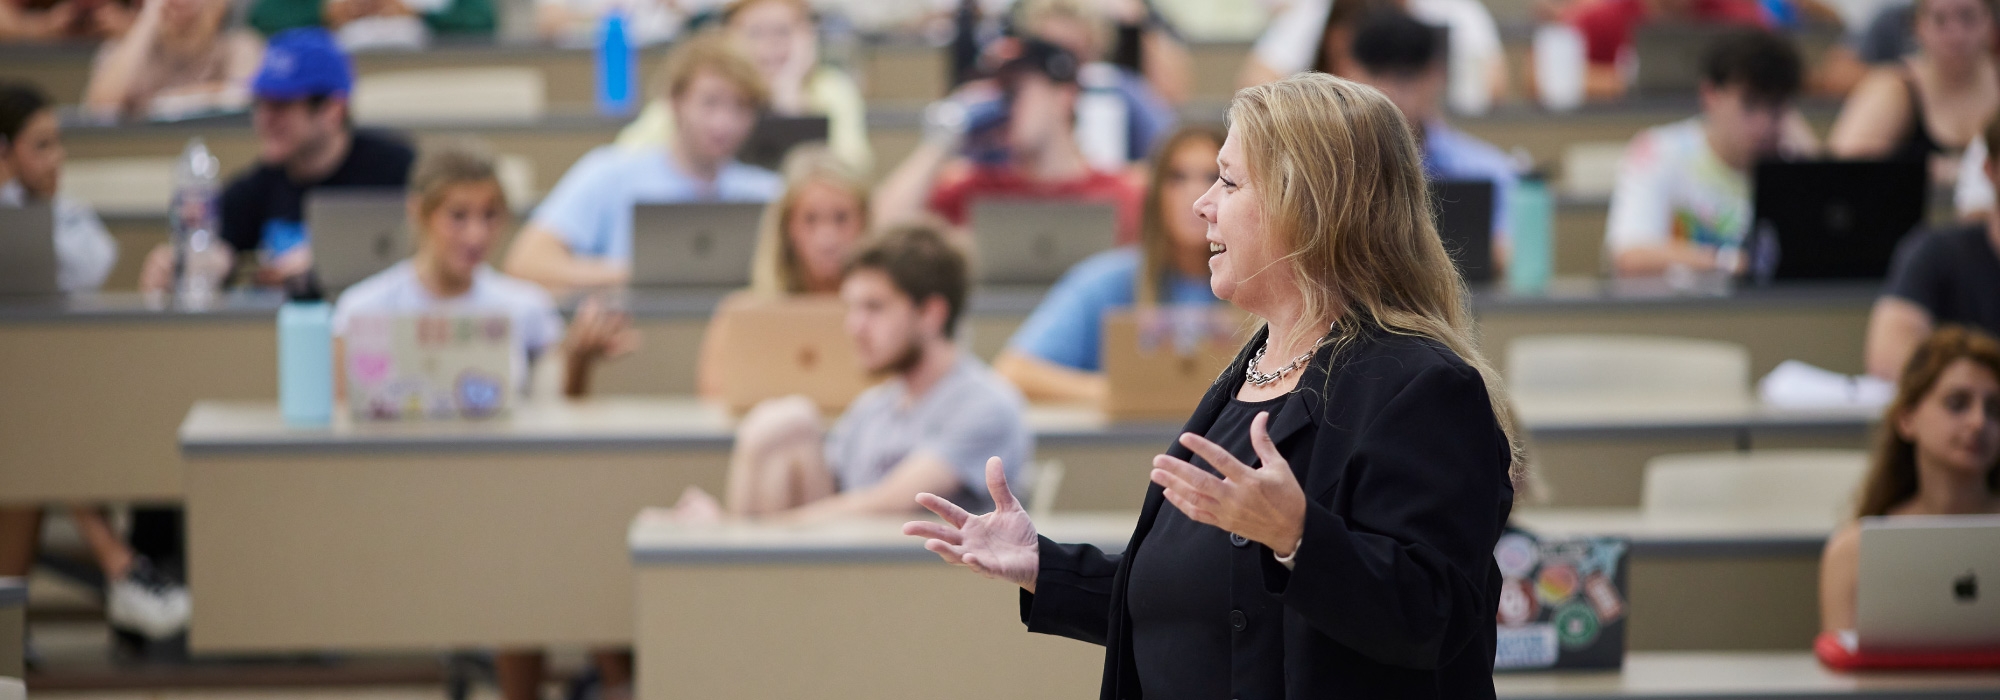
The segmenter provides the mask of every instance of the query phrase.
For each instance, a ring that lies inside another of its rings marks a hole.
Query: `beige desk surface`
[[[1497,674],[1494,681],[1499,697],[1514,700],[1580,700],[1589,698],[1703,700],[1782,698],[1789,700],[1830,700],[1838,698],[1941,698],[1964,699],[2000,697],[2000,672],[1908,672],[1848,674],[1827,670],[1806,652],[1636,652],[1628,654],[1623,670],[1615,673],[1579,673]]]
[[[902,525],[918,516],[867,518],[808,524],[777,524],[747,523],[690,525],[673,522],[658,511],[648,510],[634,519],[626,540],[636,566],[692,566],[718,564],[826,562],[839,563],[938,561],[937,555],[923,548],[921,539],[900,533]],[[1112,553],[1124,549],[1139,515],[1135,512],[1095,512],[1091,513],[1063,513],[1036,522],[1037,532],[1061,542],[1091,544]]]
[[[1767,512],[1737,512],[1690,515],[1649,515],[1635,508],[1530,508],[1513,511],[1512,524],[1546,537],[1609,536],[1630,539],[1634,557],[1697,557],[1817,555],[1836,525],[1831,513],[1823,517]]]

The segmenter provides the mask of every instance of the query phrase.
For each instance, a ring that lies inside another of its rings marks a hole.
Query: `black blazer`
[[[1496,608],[1501,579],[1491,553],[1511,510],[1510,453],[1479,373],[1435,341],[1370,329],[1338,349],[1331,344],[1318,352],[1268,429],[1309,498],[1302,544],[1290,571],[1277,563],[1268,547],[1233,536],[1231,609],[1247,610],[1282,606],[1284,687],[1287,698],[1492,698]],[[1129,558],[1085,545],[1063,545],[1041,537],[1036,594],[1021,593],[1021,615],[1029,630],[1107,646],[1101,699],[1135,700],[1141,696],[1124,599],[1129,579]],[[1241,385],[1244,362],[1266,333],[1260,330],[1213,386],[1182,430],[1203,435]],[[1150,485],[1137,526],[1125,553],[1139,550],[1165,501],[1159,485]],[[1251,650],[1247,635],[1236,635],[1235,673],[1243,673]],[[1190,452],[1176,443],[1167,452],[1185,459]]]

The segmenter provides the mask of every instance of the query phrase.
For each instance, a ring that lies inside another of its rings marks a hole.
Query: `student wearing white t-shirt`
[[[563,396],[576,397],[587,393],[590,372],[598,362],[635,350],[638,339],[625,316],[608,312],[587,301],[566,332],[552,297],[539,286],[497,272],[484,263],[505,229],[509,210],[488,149],[470,141],[430,149],[419,158],[410,175],[409,212],[418,247],[413,257],[356,284],[341,295],[334,310],[334,331],[337,339],[357,313],[413,313],[456,310],[506,313],[514,320],[519,368],[524,370],[553,361],[562,363]],[[512,650],[495,655],[503,696],[508,700],[537,699],[543,676],[543,655],[537,650]],[[629,682],[629,662],[616,652],[599,653],[599,667],[611,685]]]
[[[1802,60],[1788,40],[1766,30],[1744,28],[1719,37],[1705,52],[1700,93],[1701,116],[1646,130],[1634,138],[1620,161],[1607,224],[1605,248],[1608,263],[1619,276],[1655,276],[1672,270],[1741,272],[1745,263],[1742,248],[1750,227],[1750,170],[1759,158],[1807,154],[1818,149],[1810,130],[1792,105],[1802,81]]]

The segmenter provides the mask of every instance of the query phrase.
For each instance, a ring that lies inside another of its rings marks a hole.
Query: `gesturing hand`
[[[1304,530],[1305,496],[1289,466],[1267,433],[1269,413],[1259,413],[1252,421],[1249,431],[1252,445],[1262,464],[1258,469],[1249,468],[1223,448],[1201,436],[1184,432],[1178,441],[1212,465],[1224,478],[1219,478],[1182,459],[1162,454],[1153,459],[1152,481],[1165,488],[1165,497],[1192,520],[1215,526],[1268,546],[1280,556],[1291,556]]]
[[[932,493],[920,493],[916,501],[947,522],[913,521],[903,525],[903,534],[926,538],[925,548],[936,553],[949,563],[966,566],[981,575],[1014,583],[1033,594],[1039,566],[1038,535],[1029,517],[1008,487],[1001,459],[993,456],[986,464],[987,485],[995,506],[991,513],[976,516]]]

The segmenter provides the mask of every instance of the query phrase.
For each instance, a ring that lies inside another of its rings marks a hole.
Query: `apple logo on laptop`
[[[1953,581],[1953,595],[1958,602],[1970,604],[1977,601],[1978,593],[1978,586],[1975,572],[1969,571]]]

